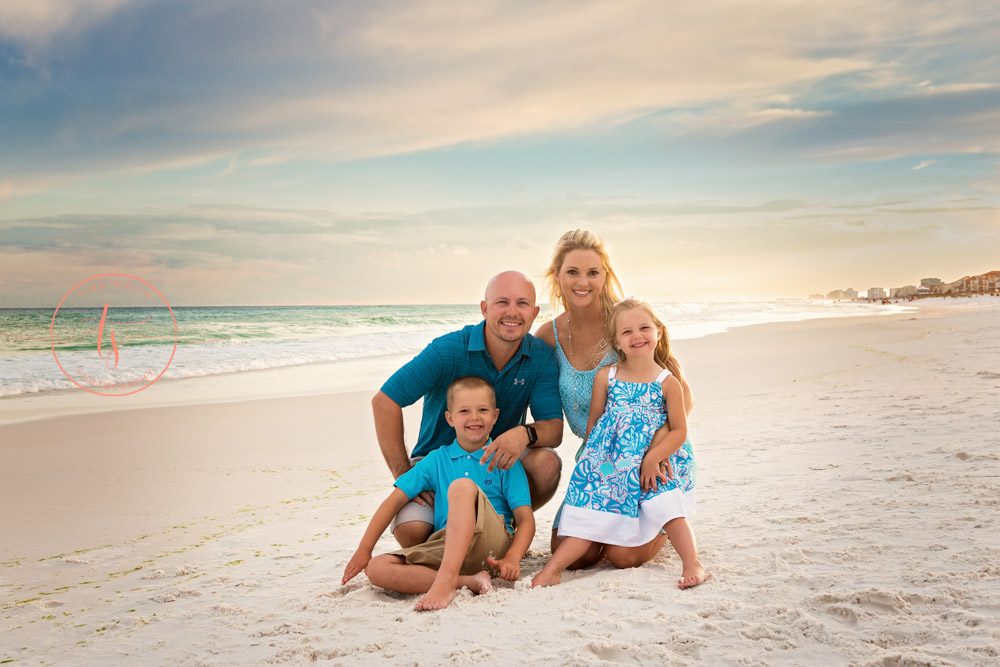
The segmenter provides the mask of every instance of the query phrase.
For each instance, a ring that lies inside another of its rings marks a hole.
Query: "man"
[[[507,271],[490,279],[481,305],[484,321],[433,340],[419,355],[394,373],[372,400],[377,439],[394,480],[414,466],[404,445],[402,408],[424,398],[420,432],[412,454],[415,460],[452,441],[453,434],[444,417],[447,387],[458,377],[474,375],[484,378],[495,387],[499,417],[492,430],[492,441],[482,460],[506,470],[520,460],[527,475],[533,508],[537,509],[552,497],[558,484],[561,461],[552,449],[561,443],[563,428],[561,404],[558,393],[558,372],[553,349],[528,333],[540,309],[535,304],[535,288],[530,280],[519,272]],[[400,546],[409,547],[425,542],[433,530],[433,494],[425,492],[402,508],[391,527]],[[526,411],[530,406],[534,424],[526,424]]]

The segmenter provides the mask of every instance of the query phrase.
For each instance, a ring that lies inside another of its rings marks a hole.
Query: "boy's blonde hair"
[[[630,297],[615,304],[613,308],[609,325],[612,338],[612,344],[618,356],[620,361],[625,361],[625,356],[616,338],[616,326],[617,318],[621,313],[638,308],[644,310],[651,318],[659,333],[659,338],[654,353],[654,359],[660,367],[668,369],[682,384],[687,383],[680,363],[672,353],[667,330],[653,306],[647,302]]]
[[[606,275],[604,287],[600,295],[602,313],[606,326],[610,321],[611,313],[615,303],[623,297],[622,289],[611,263],[603,241],[600,236],[588,230],[577,229],[564,233],[557,242],[548,268],[543,278],[546,292],[548,292],[553,313],[557,314],[560,310],[568,309],[566,299],[559,288],[557,276],[568,253],[575,250],[593,250],[599,257]]]
[[[454,393],[460,390],[467,390],[486,389],[489,393],[493,408],[496,409],[496,403],[495,390],[492,384],[486,380],[480,377],[471,375],[458,378],[449,385],[446,395],[446,402],[449,412],[452,406]]]

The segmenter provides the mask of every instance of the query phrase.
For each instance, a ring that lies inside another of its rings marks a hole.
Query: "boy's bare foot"
[[[494,590],[491,577],[489,573],[485,571],[483,571],[471,576],[475,583],[467,587],[475,594],[485,594]]]
[[[531,588],[540,587],[552,586],[560,584],[560,579],[561,573],[557,572],[553,574],[543,567],[541,571],[532,578]]]
[[[435,581],[424,597],[417,601],[414,609],[426,611],[444,609],[453,601],[456,595],[456,590],[453,586],[443,585],[439,582]]]
[[[678,588],[682,590],[695,587],[711,579],[711,573],[706,573],[700,565],[689,569],[685,567],[682,573],[682,577],[678,582]]]

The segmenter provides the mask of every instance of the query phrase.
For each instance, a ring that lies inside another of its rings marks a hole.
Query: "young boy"
[[[345,568],[342,585],[364,570],[373,585],[404,593],[427,593],[414,605],[417,610],[444,609],[454,598],[458,589],[466,587],[478,595],[493,589],[487,564],[496,570],[503,579],[514,581],[520,577],[519,563],[533,539],[535,527],[526,475],[520,461],[506,471],[496,468],[490,473],[488,463],[480,464],[483,449],[491,443],[489,435],[498,415],[493,387],[483,378],[468,376],[456,380],[448,387],[446,419],[456,432],[456,442],[433,451],[396,480],[395,488],[374,514],[357,550]],[[435,492],[434,515],[434,532],[425,543],[372,558],[372,549],[401,507],[418,494],[427,490]]]

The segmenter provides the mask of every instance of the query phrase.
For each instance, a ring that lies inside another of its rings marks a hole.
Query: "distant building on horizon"
[[[891,299],[943,295],[980,294],[1000,294],[1000,270],[994,270],[975,276],[966,276],[950,283],[944,283],[941,279],[934,277],[921,279],[919,286],[911,285],[893,288],[872,287],[867,290],[866,299],[883,299],[887,297]],[[824,296],[820,294],[810,295],[810,299],[848,300],[858,300],[859,293],[851,287],[843,290],[833,290]]]
[[[852,288],[848,288],[844,290],[835,290],[828,293],[826,297],[827,299],[836,300],[856,300],[858,297],[858,292]]]
[[[930,284],[929,289],[932,294],[964,294],[995,293],[1000,292],[1000,271],[991,271],[977,276],[967,276],[950,283]]]
[[[890,298],[902,298],[917,295],[917,287],[913,285],[907,285],[907,286],[896,288],[890,288]]]
[[[972,293],[990,293],[1000,291],[1000,271],[991,271],[981,275],[968,277],[963,280],[965,289],[964,291]]]

